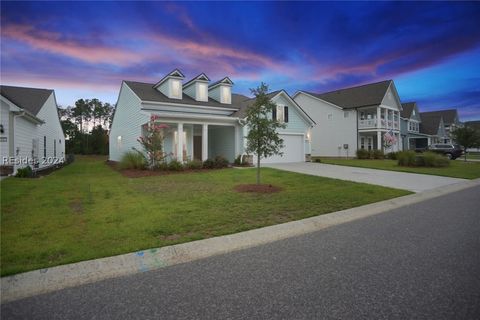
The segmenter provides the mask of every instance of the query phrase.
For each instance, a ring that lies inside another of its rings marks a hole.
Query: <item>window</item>
[[[288,123],[289,121],[289,111],[287,106],[285,106],[284,109],[284,123]]]
[[[44,150],[43,155],[45,159],[47,155],[47,147],[46,136],[44,136]]]
[[[221,86],[221,103],[230,104],[231,102],[231,91],[230,87],[225,86]]]
[[[197,98],[198,101],[208,101],[207,84],[205,83],[198,83],[198,87]]]
[[[412,115],[416,116],[415,115],[415,109],[412,110]]]
[[[348,111],[344,111],[344,118],[348,118],[349,114],[349,112]]]
[[[333,114],[328,114],[328,120],[332,120],[333,118]]]
[[[181,85],[180,80],[171,80],[171,96],[175,98],[181,98]]]
[[[272,119],[277,119],[277,109],[275,105],[272,109]]]
[[[56,157],[56,139],[53,140],[54,153],[54,157]]]
[[[360,146],[361,144],[361,149],[365,149],[365,139],[366,138],[362,137],[361,137],[360,141],[361,139]]]
[[[283,106],[277,106],[277,115],[276,120],[279,122],[283,123],[284,121],[284,110]]]

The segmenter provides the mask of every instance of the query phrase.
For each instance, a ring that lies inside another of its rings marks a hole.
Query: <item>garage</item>
[[[282,150],[283,156],[276,155],[265,159],[261,159],[261,163],[277,163],[300,162],[305,162],[304,141],[304,134],[279,134],[280,138],[283,139],[284,148]]]

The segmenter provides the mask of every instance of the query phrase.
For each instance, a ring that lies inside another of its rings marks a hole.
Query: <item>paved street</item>
[[[126,277],[108,280],[3,304],[1,319],[279,319],[480,319],[480,187],[475,187],[445,196],[310,234],[224,255]]]
[[[464,179],[446,177],[431,175],[409,173],[365,168],[353,167],[318,163],[302,162],[300,163],[288,163],[266,164],[262,166],[300,173],[350,181],[366,183],[407,190],[415,192],[420,192],[440,187],[465,181]]]

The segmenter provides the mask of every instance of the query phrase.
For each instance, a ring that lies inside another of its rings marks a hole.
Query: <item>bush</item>
[[[190,160],[192,161],[188,161],[185,165],[186,168],[194,170],[198,169],[202,169],[203,165],[203,162],[199,160]]]
[[[320,158],[316,158],[314,161],[314,162],[319,163],[321,163],[321,159]]]
[[[415,152],[410,150],[411,151],[406,151],[398,152],[397,155],[398,165],[401,166],[415,166],[416,164],[416,154]]]
[[[28,178],[33,177],[33,171],[31,167],[30,166],[26,166],[26,167],[18,169],[16,174],[15,177],[24,178]]]
[[[136,151],[127,151],[122,157],[119,164],[119,168],[122,169],[137,169],[144,170],[146,167],[146,160],[144,156],[140,152]]]
[[[216,168],[223,168],[228,167],[229,163],[229,161],[223,157],[221,156],[216,156],[214,162],[215,163],[214,166]]]
[[[398,153],[400,152],[391,152],[387,154],[386,157],[387,159],[394,160],[398,160]]]
[[[364,149],[359,149],[356,151],[356,155],[358,159],[368,159],[370,158],[370,154],[368,150]]]
[[[67,154],[65,158],[65,163],[68,164],[73,163],[75,159],[75,155],[73,154]]]
[[[450,162],[449,163],[449,159],[442,155],[436,153],[430,152],[425,152],[425,153],[417,155],[416,160],[416,165],[418,166],[433,167],[444,167],[449,166]]]
[[[175,171],[183,171],[184,169],[184,167],[182,163],[177,160],[173,160],[168,163],[168,170]]]
[[[370,158],[377,159],[384,159],[385,157],[385,156],[382,150],[373,150],[372,152],[371,150],[371,154]]]
[[[214,160],[209,158],[210,159],[205,160],[203,163],[203,168],[210,169],[211,169],[215,168],[215,162]]]
[[[235,158],[234,163],[234,164],[238,166],[242,165],[242,158],[241,160],[242,156],[240,155],[239,155]]]

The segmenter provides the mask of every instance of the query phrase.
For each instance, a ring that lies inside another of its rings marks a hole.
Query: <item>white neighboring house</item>
[[[17,169],[30,165],[34,169],[43,169],[56,164],[64,159],[65,153],[65,137],[60,123],[54,90],[8,86],[0,85],[1,99],[1,117],[0,144],[2,173],[9,172],[16,173]]]
[[[238,155],[245,154],[245,136],[248,132],[242,121],[245,117],[245,110],[255,99],[232,93],[233,82],[227,77],[210,84],[210,79],[203,73],[184,83],[185,75],[176,68],[155,84],[129,81],[122,82],[109,136],[110,140],[109,160],[120,161],[123,155],[134,148],[143,151],[138,139],[144,134],[144,128],[152,116],[159,116],[158,122],[170,126],[164,144],[164,151],[170,155],[168,159],[175,159],[181,162],[195,159],[200,160],[222,156],[232,163]],[[262,159],[262,163],[271,162],[291,162],[304,161],[310,152],[309,130],[314,123],[308,116],[283,89],[269,94],[270,98],[278,105],[274,113],[278,120],[286,123],[287,127],[279,132],[284,141],[284,156]]]
[[[400,113],[402,106],[393,81],[388,80],[381,82],[343,89],[320,94],[303,91],[299,91],[294,95],[294,99],[298,104],[317,124],[312,130],[311,152],[312,156],[340,157],[355,156],[356,149],[381,150],[385,141],[384,136],[387,132],[396,138],[396,143],[384,152],[397,151],[402,149],[400,130]]]

